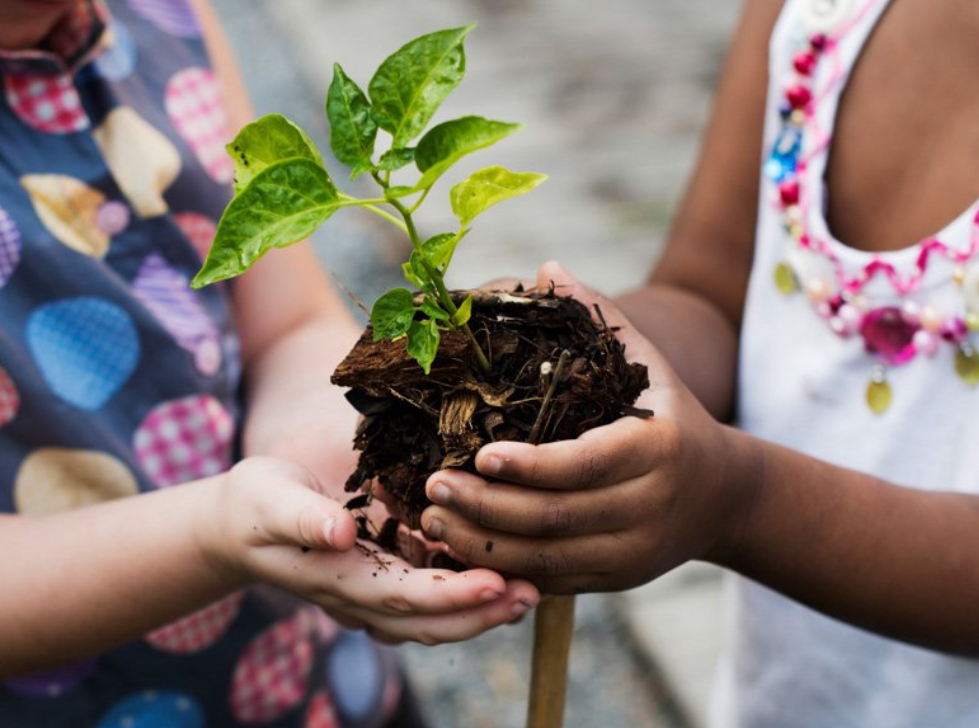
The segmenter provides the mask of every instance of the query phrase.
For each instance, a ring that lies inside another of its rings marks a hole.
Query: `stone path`
[[[506,203],[485,214],[458,254],[449,283],[462,288],[501,276],[531,276],[541,261],[557,257],[588,283],[612,293],[639,283],[654,262],[693,160],[723,52],[739,4],[724,0],[439,0],[214,0],[232,39],[259,113],[283,112],[312,132],[321,150],[329,149],[321,105],[336,60],[364,87],[382,57],[407,40],[431,30],[477,21],[480,25],[467,41],[468,76],[435,120],[474,113],[527,125],[520,134],[471,158],[450,175],[452,182],[489,163],[549,173],[551,180],[526,198]],[[717,571],[693,565],[625,596],[592,595],[579,598],[566,728],[678,728],[702,724],[711,669],[719,646],[719,584]],[[436,728],[518,728],[523,725],[531,635],[529,620],[462,645],[404,647],[404,655]],[[380,221],[351,213],[336,216],[316,237],[316,246],[327,266],[362,299],[369,302],[397,282],[404,248]],[[433,191],[433,209],[420,215],[423,233],[451,229],[453,220],[446,201],[448,182]],[[346,178],[334,163],[335,180]]]

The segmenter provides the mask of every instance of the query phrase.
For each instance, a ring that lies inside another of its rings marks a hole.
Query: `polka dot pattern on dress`
[[[96,723],[96,728],[204,728],[205,722],[203,711],[192,697],[177,692],[166,692],[147,691],[128,697],[115,705]]]
[[[217,182],[228,183],[234,178],[234,163],[226,153],[225,146],[231,139],[226,112],[220,90],[214,73],[208,69],[195,67],[181,70],[168,81],[165,93],[165,106],[171,121],[181,136],[188,143],[202,167]]]
[[[183,233],[189,240],[202,259],[206,257],[215,236],[217,226],[215,222],[207,216],[194,212],[184,212],[174,215],[174,219]]]
[[[156,487],[166,487],[197,479],[215,475],[228,469],[231,464],[231,452],[235,426],[233,418],[218,400],[208,395],[198,395],[162,403],[154,408],[145,418],[135,433],[134,446],[137,460]]]
[[[135,477],[125,464],[110,454],[91,450],[46,447],[35,450],[24,459],[17,471],[14,484],[14,503],[18,513],[29,515],[43,515],[68,510],[137,494],[138,486]]]
[[[49,134],[67,134],[83,131],[89,127],[89,119],[82,106],[80,98],[70,75],[49,76],[30,74],[10,74],[3,78],[6,101],[12,110],[21,121],[35,129]]]
[[[96,660],[85,660],[83,661],[44,672],[8,680],[2,683],[8,689],[23,696],[37,698],[57,698],[76,687],[94,671]]]
[[[16,417],[20,407],[20,399],[19,394],[10,376],[1,366],[0,369],[0,427],[7,425]]]
[[[234,674],[230,698],[232,713],[239,722],[248,725],[257,725],[275,720],[299,705],[306,691],[314,653],[313,646],[300,615],[278,623],[253,639],[238,662]]]
[[[18,227],[8,213],[0,206],[0,290],[9,281],[20,261],[22,246],[21,236]]]
[[[173,654],[192,654],[210,647],[225,633],[239,613],[245,592],[237,592],[187,616],[147,634],[145,638],[148,643],[161,651]]]
[[[192,8],[187,0],[128,0],[129,4],[133,11],[166,32],[179,37],[198,37],[200,33],[200,27]]]
[[[304,728],[340,728],[340,723],[332,702],[326,692],[320,691],[313,696],[308,705],[304,723]]]
[[[36,213],[47,230],[61,243],[79,253],[100,259],[107,253],[111,237],[99,227],[97,214],[107,200],[103,194],[78,179],[64,175],[50,174],[32,174],[21,177],[20,182],[29,195]]]
[[[135,69],[137,57],[137,50],[135,42],[131,34],[125,25],[117,20],[113,20],[109,27],[110,39],[107,47],[98,56],[94,62],[95,71],[101,76],[112,81],[120,81],[130,76]]]
[[[194,355],[196,365],[203,375],[213,375],[221,364],[220,336],[216,326],[190,287],[188,278],[169,265],[160,253],[153,253],[145,259],[133,284],[133,293],[154,315],[180,346]]]
[[[29,319],[27,329],[28,344],[37,365],[50,387],[60,397],[81,410],[96,411],[108,402],[128,380],[135,370],[139,359],[140,347],[136,328],[129,314],[114,303],[94,297],[80,297],[48,304],[36,309]]]

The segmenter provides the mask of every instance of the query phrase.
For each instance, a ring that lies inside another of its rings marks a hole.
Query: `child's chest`
[[[962,0],[892,0],[855,64],[840,103],[827,172],[827,218],[835,237],[852,247],[872,251],[901,249],[941,229],[979,197],[979,3]]]

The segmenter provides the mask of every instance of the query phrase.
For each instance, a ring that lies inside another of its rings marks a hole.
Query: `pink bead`
[[[908,323],[904,318],[899,307],[885,307],[870,311],[863,317],[859,329],[867,350],[889,365],[899,365],[910,361],[916,353],[916,349],[912,342],[915,333],[919,330],[918,326]]]
[[[939,333],[944,340],[954,343],[958,343],[962,341],[968,333],[968,329],[964,320],[960,318],[956,318],[945,321],[942,325]]]
[[[800,189],[798,182],[794,180],[790,180],[782,183],[779,188],[779,192],[781,201],[784,206],[791,206],[799,203]]]
[[[805,108],[811,102],[812,95],[809,89],[802,85],[798,84],[790,88],[786,93],[786,97],[788,101],[794,108],[801,109]]]
[[[816,53],[820,53],[826,48],[828,40],[826,35],[822,33],[817,33],[810,38],[810,44],[812,48]]]
[[[854,333],[859,327],[863,317],[860,311],[854,306],[850,304],[844,304],[838,309],[837,316],[843,323],[847,333]]]
[[[830,319],[833,315],[833,311],[831,306],[828,302],[824,301],[819,303],[816,307],[817,312],[820,317],[826,319]]]
[[[914,334],[912,343],[917,353],[930,357],[934,356],[937,351],[940,340],[938,336],[926,330],[919,330]]]
[[[815,53],[805,51],[797,54],[793,60],[793,64],[797,72],[802,75],[806,76],[810,76],[815,66],[816,60]]]

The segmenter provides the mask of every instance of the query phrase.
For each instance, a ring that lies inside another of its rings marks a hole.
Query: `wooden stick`
[[[531,683],[526,728],[562,728],[566,692],[569,654],[572,640],[575,596],[547,596],[537,608],[535,617]]]

